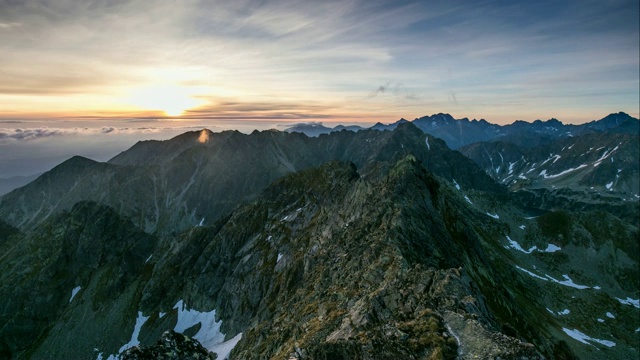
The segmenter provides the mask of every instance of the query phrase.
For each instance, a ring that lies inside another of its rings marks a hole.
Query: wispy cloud
[[[0,29],[9,29],[21,26],[21,23],[13,22],[3,23],[5,22],[0,22]]]
[[[375,98],[379,96],[389,95],[400,99],[407,100],[411,101],[420,100],[420,97],[414,93],[410,92],[402,83],[388,81],[384,84],[379,86],[366,97],[367,99],[371,99]]]
[[[4,129],[0,128],[0,140],[6,140],[27,141],[45,138],[61,136],[82,135],[93,135],[136,134],[142,134],[157,133],[164,130],[174,130],[174,127],[169,128],[163,127],[137,127],[133,128],[125,127],[117,127],[106,126],[90,128],[86,127],[82,128],[78,127],[70,128],[50,128],[46,127],[38,128],[26,128]],[[193,127],[177,127],[183,129],[188,129]]]
[[[588,2],[575,1],[551,2],[449,1],[409,2],[351,0],[312,2],[297,0],[271,1],[243,0],[234,2],[143,0],[113,1],[90,0],[84,1],[61,0],[44,2],[0,2],[0,118],[24,114],[85,115],[130,113],[133,117],[162,112],[161,105],[135,102],[130,94],[154,88],[169,89],[160,95],[170,101],[172,93],[205,100],[185,115],[255,119],[366,118],[373,116],[412,117],[434,112],[474,112],[465,115],[499,119],[521,112],[519,118],[534,117],[530,109],[538,108],[552,116],[587,116],[596,101],[601,104],[599,114],[617,110],[638,111],[638,6],[638,1]],[[563,109],[552,100],[532,102],[531,95],[543,93],[563,97]],[[612,95],[585,97],[599,88]]]

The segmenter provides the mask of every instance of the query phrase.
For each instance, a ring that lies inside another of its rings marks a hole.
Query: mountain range
[[[151,358],[164,354],[165,358],[296,359],[566,359],[635,358],[640,350],[639,256],[638,203],[638,135],[625,131],[638,121],[618,114],[569,135],[555,136],[556,121],[540,122],[536,147],[510,142],[516,132],[451,151],[445,141],[426,133],[423,127],[448,128],[448,115],[398,122],[390,129],[341,130],[312,137],[297,132],[257,131],[247,135],[234,131],[215,133],[205,129],[162,141],[142,141],[105,163],[75,156],[22,187],[0,197],[0,300],[0,359],[73,358],[120,359]],[[484,127],[485,121],[462,122]]]
[[[56,212],[69,209],[80,200],[91,200],[110,205],[148,232],[178,231],[200,223],[210,224],[231,210],[241,202],[249,200],[270,183],[286,174],[317,166],[331,160],[346,161],[366,167],[403,154],[413,154],[435,174],[451,179],[456,178],[462,185],[482,190],[505,191],[470,160],[458,152],[450,152],[442,141],[425,135],[416,128],[407,126],[402,131],[392,132],[366,131],[358,133],[347,131],[312,139],[302,134],[265,131],[246,135],[236,131],[213,133],[208,130],[186,133],[167,141],[142,141],[104,164],[80,157],[71,158],[29,184],[6,195],[0,201],[0,216],[15,226],[30,226]]]
[[[548,143],[556,139],[569,137],[596,132],[621,133],[640,135],[640,122],[626,113],[621,112],[611,114],[599,120],[595,120],[579,125],[565,124],[554,118],[545,121],[537,120],[530,122],[519,120],[507,125],[492,124],[483,119],[479,120],[471,120],[467,118],[455,119],[449,114],[440,113],[415,119],[411,122],[426,133],[444,140],[450,148],[455,149],[477,142],[496,141],[503,141],[526,147],[530,147]],[[361,131],[362,127],[354,126],[347,127],[340,125],[333,128],[327,127],[319,123],[301,123],[285,129],[286,132],[301,132],[311,136],[340,131],[344,129]],[[390,124],[375,123],[370,129],[381,130],[394,130],[398,125],[409,121],[405,119],[401,119]]]

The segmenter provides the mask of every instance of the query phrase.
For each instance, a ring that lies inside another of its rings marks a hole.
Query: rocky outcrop
[[[136,346],[124,351],[120,356],[120,360],[215,360],[217,355],[209,353],[197,340],[171,330],[163,333],[156,345],[150,346]]]

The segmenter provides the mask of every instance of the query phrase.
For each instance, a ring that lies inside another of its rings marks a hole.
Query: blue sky
[[[104,127],[129,128],[179,129],[202,125],[212,128],[277,127],[290,122],[313,121],[371,124],[444,112],[456,117],[483,118],[498,124],[555,117],[566,123],[583,123],[620,110],[639,117],[639,1],[294,1],[178,1],[160,0],[14,1],[0,0],[0,122],[4,132],[20,129],[60,131],[52,140],[86,133],[68,128],[90,128],[94,135]]]

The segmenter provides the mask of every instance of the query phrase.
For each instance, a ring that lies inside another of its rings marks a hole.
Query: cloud
[[[13,22],[6,23],[2,22],[0,22],[0,29],[9,29],[21,26],[22,25],[21,23]]]
[[[178,128],[165,128],[143,127],[132,128],[124,127],[109,127],[105,126],[100,128],[77,127],[73,128],[50,128],[46,127],[40,128],[27,128],[5,129],[0,129],[0,140],[6,140],[27,141],[44,138],[73,135],[96,135],[107,134],[111,135],[118,134],[141,134],[156,133],[165,130],[172,130]]]
[[[383,85],[381,85],[376,89],[368,95],[368,98],[372,98],[377,96],[381,94],[385,94],[391,84],[391,82],[388,82]]]
[[[530,95],[544,92],[564,97],[566,111],[582,111],[596,103],[623,107],[604,111],[638,111],[638,1],[628,0],[584,3],[578,0],[527,3],[454,1],[404,2],[355,0],[311,2],[302,0],[213,2],[198,0],[170,1],[166,0],[86,1],[59,0],[55,1],[0,1],[0,107],[5,117],[46,109],[41,116],[93,115],[97,113],[157,114],[163,109],[144,109],[126,101],[127,95],[140,87],[188,88],[190,96],[205,96],[210,103],[186,113],[191,117],[201,115],[208,119],[285,119],[362,118],[375,116],[416,117],[433,112],[447,112],[456,106],[450,94],[455,93],[488,118],[499,108],[514,113],[531,109],[557,109],[555,102],[536,102]],[[584,90],[592,91],[599,88],[619,94],[600,99],[581,96]],[[453,74],[445,87],[439,86],[438,81],[446,71]],[[242,104],[218,104],[221,98]]]
[[[367,96],[367,99],[375,98],[375,97],[384,95],[389,94],[399,99],[413,101],[421,99],[419,96],[413,93],[408,92],[406,88],[403,83],[389,81],[382,85],[381,85]]]
[[[324,126],[323,122],[311,121],[307,121],[309,122],[300,122],[284,123],[276,124],[277,129],[278,128],[282,128],[301,127],[310,126],[319,127]]]
[[[270,101],[258,101],[254,102],[246,101],[235,101],[210,99],[212,105],[186,111],[182,118],[187,119],[232,120],[230,119],[249,120],[287,120],[310,119],[330,119],[342,116],[334,107],[320,103],[311,101],[299,104],[280,100]]]
[[[57,136],[62,135],[66,132],[56,129],[22,129],[18,129],[10,130],[4,130],[0,131],[0,140],[6,139],[23,140],[31,140],[44,137]]]

